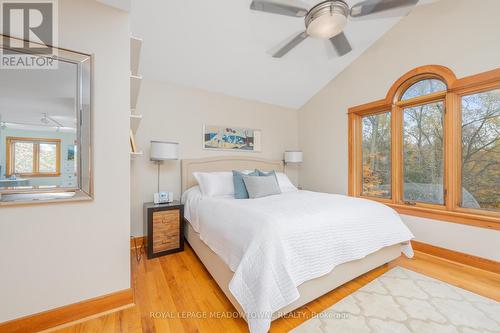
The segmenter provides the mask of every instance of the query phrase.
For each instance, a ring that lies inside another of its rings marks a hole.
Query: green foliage
[[[462,97],[462,187],[463,207],[486,209],[500,211],[500,89]],[[443,188],[444,162],[444,102],[436,102],[403,109],[403,152],[404,200],[429,202],[439,204],[444,204]],[[391,198],[391,153],[390,112],[363,117],[362,122],[362,175],[363,195]],[[410,87],[410,95],[415,97],[429,93],[429,89],[435,89],[427,83]]]
[[[420,201],[440,204],[444,203],[443,193],[443,140],[444,102],[437,102],[428,104],[407,108],[403,110],[404,122],[403,128],[404,172],[404,199],[412,201]],[[428,194],[423,191],[418,191],[414,190],[423,184],[430,184]]]
[[[363,141],[362,145],[363,155],[363,194],[371,196],[391,198],[391,163],[390,154],[391,144],[390,125],[391,121],[390,112],[369,116],[363,118]]]
[[[462,97],[462,187],[471,193],[482,208],[493,210],[500,210],[500,94],[500,89],[492,91]]]

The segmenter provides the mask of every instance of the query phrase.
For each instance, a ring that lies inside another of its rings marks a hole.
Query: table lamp
[[[167,203],[173,201],[173,194],[170,192],[160,192],[160,166],[163,161],[168,160],[177,160],[179,157],[179,143],[175,142],[165,141],[151,141],[150,150],[150,160],[156,162],[158,167],[157,191],[154,195],[154,204],[163,203]]]

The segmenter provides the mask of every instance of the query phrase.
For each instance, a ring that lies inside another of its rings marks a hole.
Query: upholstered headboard
[[[238,170],[248,170],[259,169],[265,171],[275,170],[283,173],[283,161],[263,159],[263,158],[240,156],[223,156],[221,157],[215,157],[196,159],[186,159],[181,161],[181,188],[182,192],[197,184],[197,182],[193,175],[193,172],[212,172]]]

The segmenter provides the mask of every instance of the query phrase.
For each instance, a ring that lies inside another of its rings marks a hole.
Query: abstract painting
[[[67,151],[67,160],[70,161],[74,161],[75,159],[75,157],[76,145],[70,145],[72,146],[68,146]]]
[[[261,151],[261,131],[253,129],[222,126],[213,126],[205,125],[203,133],[203,148],[210,150],[221,150],[244,151],[257,152]]]

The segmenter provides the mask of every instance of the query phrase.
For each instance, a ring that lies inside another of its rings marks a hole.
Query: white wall
[[[414,234],[416,239],[429,244],[433,244],[441,247],[475,255],[480,257],[493,259],[500,262],[500,232],[483,228],[473,227],[461,224],[428,219],[411,216],[403,215],[403,219]]]
[[[132,234],[137,236],[144,235],[142,209],[143,202],[151,202],[153,193],[157,191],[157,165],[149,161],[149,140],[168,140],[180,142],[180,158],[184,159],[228,155],[239,155],[256,156],[279,160],[283,158],[283,152],[287,149],[296,149],[298,145],[297,111],[285,108],[204,91],[161,82],[144,80],[140,94],[136,113],[144,115],[135,139],[139,150],[144,150],[145,154],[132,162],[131,189],[131,202]],[[203,134],[203,124],[253,128],[262,130],[262,153],[248,153],[202,150]],[[161,169],[161,191],[174,191],[176,199],[180,197],[180,161],[163,162]],[[286,169],[292,181],[297,181],[297,170],[291,167]]]
[[[301,148],[304,152],[304,161],[302,165],[301,180],[305,188],[321,191],[347,194],[348,173],[347,130],[347,111],[349,107],[384,98],[389,88],[401,75],[418,66],[430,64],[439,64],[451,68],[459,78],[500,67],[500,33],[498,17],[500,10],[500,0],[483,0],[479,2],[470,0],[443,0],[434,4],[418,7],[378,41],[316,95],[299,111],[299,137]],[[420,241],[500,261],[500,232],[449,223],[433,222],[429,220],[412,217],[404,217],[405,221]],[[474,14],[471,22],[471,7]]]
[[[94,54],[94,161],[95,200],[91,202],[21,206],[0,209],[0,318],[0,322],[58,307],[68,304],[129,288],[130,280],[129,236],[130,232],[129,195],[130,164],[129,159],[129,14],[92,1],[82,0],[61,0],[59,4],[59,44],[65,48]]]

